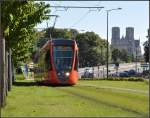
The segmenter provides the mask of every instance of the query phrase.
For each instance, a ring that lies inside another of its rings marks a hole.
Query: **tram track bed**
[[[118,81],[109,81],[105,80],[97,81],[79,81],[76,85],[72,86],[59,86],[55,87],[49,86],[38,86],[35,82],[31,81],[20,80],[15,83],[11,92],[9,92],[7,99],[7,103],[6,107],[2,109],[2,118],[7,116],[11,117],[20,116],[28,117],[32,116],[37,117],[43,116],[54,117],[74,117],[72,116],[79,117],[148,117],[149,99],[149,94],[148,96],[149,90],[148,91],[149,85],[144,82],[140,82]]]

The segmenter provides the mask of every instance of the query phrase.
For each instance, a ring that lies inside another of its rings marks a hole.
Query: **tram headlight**
[[[62,75],[60,74],[62,73],[58,73],[58,76]]]
[[[68,76],[71,74],[68,72],[66,72],[65,75]]]

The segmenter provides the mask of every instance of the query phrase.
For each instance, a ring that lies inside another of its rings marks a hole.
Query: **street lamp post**
[[[149,52],[150,52],[150,30],[148,28],[148,35],[146,36],[148,39],[148,44],[149,50],[148,48]],[[149,54],[149,79],[150,77],[150,53]]]
[[[114,10],[121,10],[123,8],[115,8],[117,9],[112,9],[106,10],[107,14],[107,55],[106,56],[107,60],[106,58],[107,62],[107,80],[108,78],[108,62],[109,58],[108,60],[109,55],[108,42],[109,44],[108,39],[108,20],[109,12],[113,11]]]

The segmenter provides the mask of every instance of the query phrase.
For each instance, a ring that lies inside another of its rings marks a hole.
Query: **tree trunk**
[[[8,94],[8,52],[6,50],[5,57],[5,85],[6,97]]]
[[[6,102],[5,100],[6,98],[6,86],[5,82],[6,84],[5,79],[5,41],[3,37],[1,30],[0,32],[0,101],[1,105],[0,103],[1,106],[5,106]]]
[[[13,60],[11,60],[12,66],[12,85],[15,81],[15,69],[14,65]]]
[[[12,85],[12,66],[11,53],[12,55],[11,49],[9,49],[8,62],[8,91],[11,91]]]
[[[0,108],[4,106],[5,106],[6,102],[6,92],[5,87],[6,89],[5,78],[5,42],[3,32],[4,34],[2,27],[1,18],[1,14],[0,17]],[[0,14],[1,12],[1,1],[0,3]]]
[[[2,52],[3,48],[2,50],[3,45],[2,47],[3,42],[2,44],[3,39],[1,33],[1,27],[0,30],[0,109],[2,105],[2,96],[3,98],[2,94],[3,88],[2,89],[2,84],[3,80],[2,82],[3,76],[3,66],[4,68],[3,61],[3,57]]]

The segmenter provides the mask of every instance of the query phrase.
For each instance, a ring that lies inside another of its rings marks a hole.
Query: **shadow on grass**
[[[33,82],[26,81],[28,82],[24,81],[17,81],[12,84],[15,86],[22,86],[26,87],[31,86],[42,86],[55,87],[69,87],[74,85],[60,84],[57,85],[45,83],[41,82],[37,82],[31,81]]]
[[[39,86],[37,82],[27,82],[21,81],[17,81],[12,84],[15,86]]]

